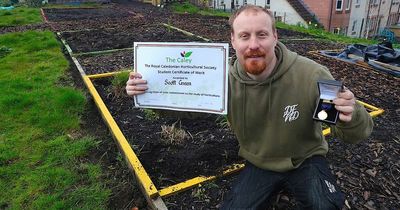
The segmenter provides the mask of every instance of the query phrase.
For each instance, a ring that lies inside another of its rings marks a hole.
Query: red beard
[[[260,57],[264,58],[265,57],[265,53],[259,50],[255,50],[257,51],[251,51],[247,53],[244,54],[245,60],[244,67],[246,71],[247,72],[253,75],[258,75],[262,73],[266,68],[267,64],[265,59],[257,60],[249,59],[247,58],[256,57]]]

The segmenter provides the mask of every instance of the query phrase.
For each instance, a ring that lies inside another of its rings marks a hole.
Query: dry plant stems
[[[161,139],[163,142],[164,143],[168,145],[181,145],[186,142],[184,141],[190,137],[190,136],[186,131],[181,128],[181,122],[178,120],[170,126],[164,125],[161,126],[162,131],[161,132]],[[179,128],[175,125],[179,122]]]

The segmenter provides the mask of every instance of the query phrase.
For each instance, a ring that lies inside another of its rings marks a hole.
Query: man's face
[[[237,16],[233,23],[233,33],[231,33],[231,37],[232,45],[236,52],[239,61],[244,67],[247,72],[254,75],[258,75],[263,72],[275,57],[275,53],[274,49],[277,43],[277,36],[276,31],[272,29],[272,23],[270,18],[265,12],[244,11]]]

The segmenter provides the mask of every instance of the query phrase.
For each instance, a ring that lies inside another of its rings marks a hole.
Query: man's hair
[[[229,19],[229,24],[231,29],[231,33],[235,32],[234,31],[233,27],[233,23],[237,17],[238,16],[243,12],[254,12],[252,13],[262,12],[266,13],[270,18],[271,19],[272,27],[273,31],[276,31],[275,23],[275,19],[273,13],[269,10],[259,6],[248,4],[242,6],[231,15]]]

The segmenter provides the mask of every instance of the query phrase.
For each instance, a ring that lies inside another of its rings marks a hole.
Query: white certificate
[[[134,45],[134,68],[136,72],[140,73],[147,82],[149,89],[143,94],[134,97],[135,101],[135,106],[145,108],[163,109],[183,111],[215,113],[218,114],[227,114],[227,107],[228,65],[229,45],[226,43],[176,43],[136,42]]]

